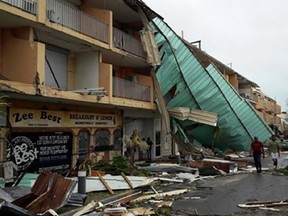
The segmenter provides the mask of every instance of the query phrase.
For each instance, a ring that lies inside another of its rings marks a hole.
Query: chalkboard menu
[[[7,160],[12,161],[16,164],[19,170],[27,170],[31,171],[42,170],[57,170],[70,169],[71,164],[72,146],[72,133],[68,132],[32,132],[24,132],[18,133],[11,133],[10,139],[10,143],[7,149]]]

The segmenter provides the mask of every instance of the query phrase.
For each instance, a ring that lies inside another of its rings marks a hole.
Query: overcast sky
[[[230,66],[237,72],[248,79],[258,84],[264,93],[276,100],[281,107],[282,111],[286,111],[286,101],[288,97],[288,0],[176,0],[143,0],[149,7],[163,17],[165,22],[179,35],[182,36],[182,30],[185,39],[191,42],[201,40],[202,49],[215,58]]]

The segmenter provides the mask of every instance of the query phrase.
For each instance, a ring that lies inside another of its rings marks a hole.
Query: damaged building
[[[205,59],[201,50],[179,36],[164,22],[163,18],[139,0],[117,0],[113,1],[71,0],[0,0],[0,86],[4,109],[1,115],[1,127],[0,160],[4,162],[12,162],[12,167],[16,166],[16,170],[59,170],[72,168],[77,162],[89,157],[91,152],[95,152],[95,160],[110,160],[115,156],[124,155],[126,148],[122,141],[124,135],[130,136],[135,128],[139,130],[140,138],[151,137],[153,142],[152,151],[152,159],[156,159],[182,151],[199,151],[204,148],[224,150],[229,149],[236,151],[247,150],[253,136],[257,136],[262,140],[268,139],[273,132],[259,113],[263,108],[251,105],[251,101],[241,95],[248,92],[239,86],[247,84],[249,90],[257,85],[233,71],[223,67],[211,57]],[[269,111],[272,116],[278,112],[281,108],[277,105]],[[277,123],[275,119],[266,117],[273,123]]]

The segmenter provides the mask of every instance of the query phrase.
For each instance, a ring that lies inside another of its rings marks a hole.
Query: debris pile
[[[26,173],[18,178],[17,184],[10,187],[0,188],[0,215],[60,215],[64,216],[81,215],[102,215],[106,216],[113,215],[129,216],[138,215],[173,215],[173,202],[178,199],[199,199],[197,197],[188,195],[193,191],[192,183],[207,178],[214,178],[220,176],[226,176],[233,175],[244,172],[253,172],[253,160],[244,153],[226,155],[225,159],[221,158],[204,158],[195,160],[190,157],[186,159],[181,160],[181,164],[174,162],[154,161],[153,163],[141,162],[135,163],[135,175],[128,175],[129,165],[126,165],[118,158],[108,167],[108,163],[100,162],[101,166],[98,164],[82,164],[69,172],[65,176],[55,173],[50,172],[32,173]],[[251,203],[239,204],[239,208],[249,208],[256,207],[271,208],[270,204],[279,204],[278,203]],[[116,161],[122,165],[117,168]],[[200,189],[195,187],[195,190]]]

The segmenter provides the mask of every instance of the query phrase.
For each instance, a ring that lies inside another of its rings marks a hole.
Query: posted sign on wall
[[[40,169],[54,170],[69,169],[71,165],[72,143],[72,134],[69,132],[54,132],[26,133],[22,132],[20,133],[12,133],[11,136],[10,143],[7,149],[7,160],[13,161],[17,166],[18,170],[22,170],[27,169],[33,171]]]
[[[48,110],[41,110],[19,109],[11,108],[9,111],[9,121],[12,127],[115,127],[116,123],[116,116],[112,114],[104,114],[73,112],[58,111]]]

